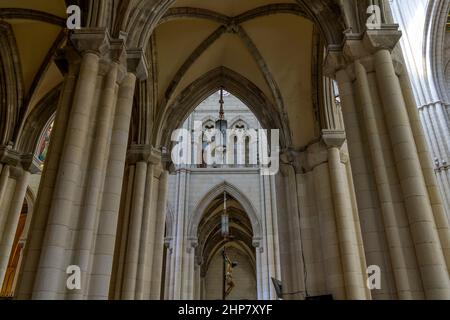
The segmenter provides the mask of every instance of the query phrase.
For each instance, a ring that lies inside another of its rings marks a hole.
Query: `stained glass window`
[[[46,158],[50,142],[50,138],[53,127],[54,122],[51,122],[44,131],[39,142],[38,152],[37,153],[37,157],[41,164],[41,170],[42,168]]]

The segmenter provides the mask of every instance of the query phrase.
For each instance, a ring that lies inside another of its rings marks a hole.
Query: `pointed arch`
[[[19,135],[17,143],[17,149],[26,154],[34,154],[38,145],[41,135],[50,122],[54,119],[56,112],[62,86],[63,85],[58,85],[45,96],[39,102],[33,109],[24,121],[23,127]]]
[[[250,127],[249,123],[241,116],[240,115],[235,117],[230,121],[229,120],[230,126],[228,127],[232,128],[240,122],[244,124],[245,128],[245,129],[249,129]]]
[[[19,118],[23,107],[24,91],[22,72],[19,59],[19,52],[17,47],[16,40],[11,25],[0,20],[0,109],[0,118],[2,119],[0,123],[0,145],[4,145],[13,141]]]
[[[253,240],[260,240],[262,236],[262,226],[256,210],[250,200],[235,186],[225,181],[210,190],[196,205],[189,220],[187,236],[191,241],[195,241],[197,238],[198,226],[209,204],[216,198],[225,192],[233,197],[244,209],[252,225],[253,236]]]
[[[160,123],[160,127],[156,129],[156,135],[155,145],[170,147],[171,132],[179,128],[184,121],[193,110],[204,100],[222,87],[242,101],[257,117],[263,128],[268,129],[280,129],[280,141],[282,149],[291,144],[291,138],[289,125],[286,121],[282,121],[282,117],[277,109],[274,105],[256,85],[246,78],[238,73],[232,70],[222,66],[212,70],[203,75],[182,91],[172,104],[162,110],[156,123]]]
[[[176,2],[176,0],[139,0],[139,1],[127,3],[125,7],[122,6],[123,15],[121,16],[122,20],[118,23],[120,30],[124,30],[128,35],[127,43],[129,47],[134,47],[145,48],[154,30],[169,10]],[[343,32],[346,28],[346,25],[339,1],[333,0],[319,0],[315,1],[305,0],[297,0],[296,4],[299,8],[297,11],[320,26],[320,30],[328,45],[337,45],[341,44],[343,37]]]
[[[444,48],[446,33],[446,24],[450,9],[450,0],[437,0],[429,3],[425,23],[425,38],[423,50],[423,55],[426,59],[427,63],[425,67],[425,71],[429,79],[435,86],[437,92],[433,92],[436,99],[443,100],[444,103],[449,104],[450,102],[450,95],[446,86],[447,82],[445,75],[445,72],[450,62],[450,60],[446,61],[444,59]]]

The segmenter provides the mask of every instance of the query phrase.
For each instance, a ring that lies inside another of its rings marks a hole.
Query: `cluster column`
[[[379,208],[384,229],[379,234],[385,237],[390,265],[385,263],[384,268],[392,268],[394,294],[401,299],[450,299],[450,284],[448,268],[449,229],[430,160],[423,133],[417,113],[412,103],[410,88],[405,79],[401,62],[392,51],[397,44],[401,34],[395,25],[387,25],[378,30],[369,30],[363,35],[348,35],[341,50],[331,49],[326,60],[326,69],[332,70],[338,82],[346,131],[349,138],[349,150],[354,174],[364,168],[369,182],[374,177],[376,189],[371,200],[372,205]],[[363,184],[360,174],[354,176],[359,208],[366,205],[368,198],[361,196],[368,184]],[[363,231],[367,248],[384,239],[375,241],[368,231],[369,226],[365,226]],[[384,257],[375,257],[374,261],[381,267]],[[382,275],[391,274],[383,269]]]
[[[380,50],[375,53],[374,58],[377,80],[382,95],[383,107],[394,153],[398,174],[400,180],[417,257],[426,297],[430,299],[450,299],[450,282],[444,255],[438,234],[431,204],[430,196],[427,189],[417,149],[399,80],[394,68],[391,53],[387,50]]]
[[[345,133],[340,131],[323,131],[322,136],[323,140],[328,148],[328,162],[331,190],[334,207],[336,225],[343,272],[346,295],[348,299],[357,300],[370,299],[370,294],[367,290],[365,270],[365,258],[360,253],[360,242],[358,237],[359,231],[356,229],[360,227],[356,222],[352,206],[349,186],[346,175],[346,169],[341,160],[341,149],[345,141]]]
[[[22,208],[24,204],[29,179],[31,172],[36,172],[37,168],[32,165],[28,158],[15,151],[10,147],[2,147],[0,150],[0,289],[4,280],[10,257]]]
[[[57,138],[52,140],[36,204],[36,211],[31,222],[29,244],[25,252],[25,258],[19,288],[19,298],[52,299],[108,299],[118,214],[129,128],[137,70],[146,69],[142,53],[126,50],[123,40],[111,39],[107,31],[98,29],[82,29],[73,33],[68,46],[64,52],[64,59],[58,59],[62,68],[67,68],[64,88],[59,102],[55,123],[55,134]],[[68,266],[78,267],[81,271],[81,288],[72,290],[66,286]],[[139,78],[146,77],[140,73]]]
[[[164,239],[167,193],[168,173],[163,169],[160,152],[149,146],[132,146],[128,154],[128,164],[133,167],[128,177],[128,188],[125,198],[125,205],[122,213],[124,222],[120,240],[121,249],[116,263],[121,266],[117,276],[116,297],[124,299],[160,299],[164,248]]]

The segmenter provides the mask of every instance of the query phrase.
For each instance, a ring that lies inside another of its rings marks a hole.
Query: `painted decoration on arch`
[[[39,144],[38,153],[37,151],[38,156],[37,157],[41,163],[41,167],[42,167],[45,161],[47,154],[50,142],[50,139],[51,133],[53,129],[53,121],[46,129],[42,136],[40,141]]]

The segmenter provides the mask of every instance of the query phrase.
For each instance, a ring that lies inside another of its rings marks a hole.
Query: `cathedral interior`
[[[304,300],[311,297],[330,296],[336,300],[450,300],[450,0],[4,0],[0,0],[0,300]]]

